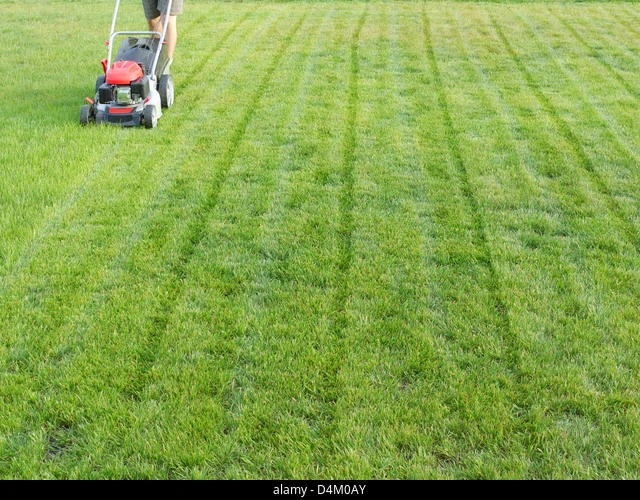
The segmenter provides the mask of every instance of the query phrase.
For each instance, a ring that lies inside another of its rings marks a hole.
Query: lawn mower
[[[170,63],[165,48],[165,39],[168,23],[168,14],[171,9],[172,0],[168,1],[167,12],[162,14],[162,31],[115,31],[120,0],[116,0],[109,38],[107,58],[102,59],[103,74],[97,77],[94,98],[86,98],[80,112],[80,124],[85,125],[93,122],[97,124],[114,124],[127,127],[143,125],[147,128],[154,128],[162,114],[162,108],[169,108],[174,102],[174,86],[169,70]],[[115,39],[122,36],[127,36],[122,42],[112,62],[112,52]]]

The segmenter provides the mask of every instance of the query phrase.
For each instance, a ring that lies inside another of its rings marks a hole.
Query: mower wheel
[[[144,125],[146,129],[155,128],[157,124],[157,119],[158,119],[157,115],[156,106],[149,104],[144,109]]]
[[[96,80],[96,85],[95,89],[96,93],[98,93],[99,87],[103,84],[104,84],[106,80],[106,76],[104,74],[99,76],[98,76]]]
[[[171,74],[164,74],[160,79],[158,88],[161,100],[161,106],[164,108],[169,108],[173,104],[174,100],[174,86]]]
[[[86,125],[95,119],[93,107],[89,104],[86,104],[81,107],[80,116],[80,122],[82,125]]]

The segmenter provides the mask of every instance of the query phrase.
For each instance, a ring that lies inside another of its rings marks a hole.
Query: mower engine
[[[107,74],[105,83],[98,89],[100,102],[108,103],[114,101],[119,105],[125,105],[136,104],[145,99],[149,96],[150,90],[149,78],[144,75],[140,65],[132,61],[117,61]]]

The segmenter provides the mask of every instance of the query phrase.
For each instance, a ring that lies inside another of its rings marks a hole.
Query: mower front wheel
[[[95,120],[95,116],[93,108],[91,104],[86,104],[81,107],[80,116],[80,122],[82,125],[86,125]]]
[[[156,108],[155,106],[150,104],[150,105],[146,106],[144,110],[144,125],[146,129],[155,128],[157,124],[157,120],[158,120]]]
[[[158,88],[161,100],[161,106],[164,108],[170,108],[174,101],[174,86],[171,74],[165,74],[161,76],[159,83]]]

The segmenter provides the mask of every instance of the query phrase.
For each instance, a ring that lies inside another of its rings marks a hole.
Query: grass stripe
[[[343,154],[344,121],[348,82],[348,43],[340,30],[351,31],[352,10],[337,4],[333,23],[312,56],[313,66],[309,96],[301,113],[299,137],[292,144],[296,159],[290,167],[292,185],[284,206],[282,226],[276,231],[278,246],[263,249],[268,266],[264,278],[272,285],[255,299],[262,306],[255,314],[256,323],[250,322],[250,333],[244,336],[241,350],[243,354],[239,382],[241,398],[237,406],[238,411],[235,434],[240,442],[239,456],[248,456],[244,470],[254,474],[259,473],[258,462],[268,460],[287,478],[296,477],[302,463],[312,468],[317,453],[328,454],[332,447],[319,439],[333,413],[325,404],[326,359],[335,355],[334,320],[335,296],[339,281],[337,274],[339,254],[339,193]],[[293,436],[304,436],[314,445],[310,448],[294,440]],[[228,471],[231,478],[240,473],[237,466]],[[316,78],[319,73],[325,75],[323,79]]]
[[[515,52],[495,18],[490,14],[493,27],[508,53],[526,80],[527,84],[567,141],[569,146],[592,183],[604,197],[606,206],[618,220],[621,231],[631,244],[635,247],[636,251],[640,250],[640,241],[637,228],[629,221],[621,207],[613,195],[611,189],[601,177],[590,158],[585,152],[579,140],[571,128],[559,114],[549,99],[540,88],[539,84],[533,78],[520,58]]]
[[[470,63],[478,59],[467,52],[463,42],[482,44],[482,28],[479,37],[465,26],[460,28],[452,19],[451,9],[431,9],[428,14],[431,51],[438,71],[432,71],[442,117],[437,119],[443,126],[442,142],[450,152],[452,180],[444,184],[452,193],[443,193],[441,205],[434,214],[436,221],[444,226],[443,233],[456,231],[459,235],[453,236],[450,262],[442,272],[434,271],[434,278],[459,291],[455,294],[442,285],[436,289],[448,299],[445,303],[451,314],[450,326],[444,351],[447,371],[457,370],[456,377],[451,376],[455,389],[441,388],[448,410],[445,414],[455,436],[466,441],[473,452],[459,447],[447,436],[439,436],[433,453],[438,477],[472,478],[485,476],[474,457],[482,457],[481,462],[499,464],[500,474],[492,478],[505,478],[523,473],[528,468],[523,460],[525,441],[507,437],[520,435],[521,414],[527,411],[528,368],[526,362],[529,343],[520,330],[512,296],[514,291],[504,260],[505,256],[501,233],[495,229],[501,221],[500,215],[496,216],[496,204],[503,210],[516,206],[528,182],[516,171],[520,167],[508,147],[509,137],[504,131],[503,115],[497,109]],[[454,193],[454,185],[461,193],[460,208],[466,220],[464,231],[454,225],[452,216],[441,217]],[[486,398],[477,393],[479,387],[489,381],[489,386],[500,387],[500,397]],[[472,244],[475,248],[472,261],[466,264],[456,253]],[[475,26],[466,7],[456,18]],[[508,191],[501,191],[500,186],[510,186]]]
[[[249,10],[241,17],[212,44],[210,48],[192,67],[192,69],[179,80],[175,86],[176,95],[183,93],[184,89],[190,86],[196,76],[202,74],[207,64],[212,58],[224,45],[233,33],[234,33],[255,13],[258,8],[258,4],[256,4],[253,9]],[[197,26],[207,19],[208,15],[206,13],[191,24]],[[212,73],[217,75],[217,70]]]
[[[609,311],[608,297],[598,295],[603,288],[611,291],[608,272],[603,273],[597,253],[582,251],[590,246],[591,226],[598,222],[578,209],[579,205],[564,206],[570,190],[561,185],[554,188],[554,194],[544,192],[542,197],[536,200],[534,188],[523,199],[522,213],[498,213],[499,232],[508,234],[511,228],[523,234],[528,222],[521,217],[541,205],[543,217],[536,224],[560,210],[565,221],[565,235],[570,237],[548,238],[531,253],[508,247],[514,244],[506,238],[499,252],[506,260],[501,264],[506,276],[505,280],[511,290],[510,307],[516,313],[518,334],[528,340],[529,351],[524,351],[522,366],[527,381],[523,394],[527,396],[529,405],[518,410],[522,427],[539,429],[535,434],[541,441],[533,444],[536,450],[554,449],[556,423],[564,429],[590,421],[595,428],[608,427],[597,408],[608,397],[592,389],[591,383],[616,362],[596,346],[620,341],[612,324],[605,325],[589,312],[597,303]],[[512,76],[505,82],[501,75],[514,73],[497,55],[498,51],[488,39],[479,44],[483,56],[479,63],[481,68],[495,64],[498,69],[493,76],[502,93],[512,100],[525,128],[533,116],[538,117],[531,124],[526,143],[531,143],[532,151],[524,150],[523,158],[541,156],[540,167],[544,167],[544,162],[559,163],[563,157],[554,155],[546,159],[543,153],[548,147],[535,138],[546,123],[522,103],[525,96]],[[632,269],[627,251],[620,248],[621,255],[611,256],[611,272],[615,269]],[[580,447],[572,452],[576,458],[574,473],[590,466],[581,458],[587,451]],[[566,164],[567,185],[580,185],[582,176],[571,172],[572,164]],[[529,473],[545,476],[559,474],[551,468],[536,466]],[[588,398],[593,404],[576,407],[576,393],[591,394]],[[536,318],[536,302],[555,305],[542,312],[544,318]],[[580,380],[570,393],[563,393],[566,380]],[[578,338],[589,339],[578,352],[574,348]],[[482,22],[470,21],[473,28],[483,32]],[[567,296],[573,296],[580,308],[565,302]],[[605,446],[617,448],[617,438],[611,438]],[[557,181],[548,182],[541,176],[540,184],[553,186]],[[601,223],[603,233],[608,233],[609,221]],[[527,45],[529,37],[520,34],[518,39]],[[524,293],[524,304],[518,304],[518,295]],[[544,206],[547,199],[558,207]],[[577,193],[577,204],[586,194]],[[508,108],[504,108],[502,116],[509,116]],[[547,408],[543,417],[539,412],[541,407]],[[566,240],[561,247],[554,248],[561,240]],[[600,453],[591,447],[587,453]],[[528,46],[528,54],[537,54]],[[502,203],[496,203],[496,209],[501,209]],[[508,17],[504,22],[514,25]],[[621,299],[621,305],[630,299]],[[518,106],[526,107],[521,113]],[[533,436],[528,431],[523,436]]]
[[[307,155],[301,160],[297,154],[308,150],[301,145],[311,135],[306,133],[305,108],[314,104],[310,89],[324,42],[331,36],[328,30],[337,11],[333,7],[317,11],[315,18],[322,17],[322,24],[311,31],[305,30],[304,43],[291,48],[292,56],[278,82],[274,81],[268,107],[261,110],[261,117],[274,115],[274,107],[280,108],[278,126],[269,131],[257,130],[256,145],[263,152],[262,169],[277,176],[268,196],[268,206],[256,213],[254,205],[265,201],[263,181],[259,184],[255,173],[251,177],[253,182],[243,181],[240,171],[236,183],[228,187],[229,191],[245,190],[245,203],[233,196],[219,216],[222,222],[224,216],[251,220],[251,230],[245,231],[237,241],[215,256],[226,268],[238,258],[234,255],[244,255],[240,268],[248,267],[246,292],[229,296],[228,300],[239,308],[238,317],[231,321],[230,328],[238,332],[235,341],[237,353],[232,382],[224,406],[228,414],[228,438],[219,447],[235,442],[233,452],[223,458],[217,475],[228,478],[267,477],[298,478],[300,464],[308,462],[310,449],[298,444],[312,438],[307,420],[300,415],[306,411],[305,391],[300,387],[307,384],[309,364],[309,339],[299,337],[294,312],[300,307],[294,300],[286,301],[288,277],[294,275],[286,266],[293,259],[300,242],[287,223],[297,175],[308,166],[305,161],[314,161]],[[292,103],[272,102],[277,96],[276,84],[295,87]],[[273,471],[265,475],[257,464],[262,460],[273,462]],[[222,227],[210,237],[213,242],[228,233]],[[265,145],[275,143],[280,145],[272,153],[265,151]],[[286,76],[287,67],[296,72],[293,83]],[[244,462],[244,473],[233,466],[237,461]],[[304,269],[297,269],[295,275],[304,276]],[[252,155],[247,147],[242,158]],[[310,311],[308,321],[314,322]],[[268,140],[261,138],[267,132]]]
[[[640,101],[640,91],[628,82],[612,64],[606,60],[600,52],[591,46],[571,23],[552,9],[547,8],[548,12],[556,18],[572,36],[575,40],[587,50],[590,56],[596,60],[610,75],[614,77],[619,84],[632,96],[636,99]]]
[[[335,299],[335,320],[330,328],[333,339],[333,353],[328,356],[322,370],[326,374],[321,383],[321,390],[323,402],[331,413],[323,430],[324,437],[329,443],[336,430],[336,419],[335,415],[336,405],[342,393],[343,389],[339,374],[344,363],[346,346],[345,332],[348,324],[346,308],[351,289],[350,273],[353,259],[354,205],[354,172],[356,156],[357,138],[356,126],[359,100],[358,86],[359,70],[358,51],[359,37],[366,19],[368,10],[365,8],[359,17],[352,34],[350,44],[350,68],[347,98],[346,125],[342,156],[343,162],[340,174],[342,187],[339,199],[339,208],[340,220],[338,230],[339,251],[338,262],[338,281]]]
[[[501,328],[505,336],[511,335],[511,327],[507,309],[502,298],[500,285],[487,241],[485,224],[473,189],[469,180],[469,174],[460,150],[457,132],[453,124],[447,101],[446,91],[435,55],[431,38],[431,26],[425,9],[423,6],[422,14],[425,48],[434,77],[438,93],[438,97],[443,116],[444,124],[447,130],[446,134],[448,147],[452,154],[455,165],[458,170],[461,187],[464,196],[468,202],[471,210],[474,223],[475,238],[480,249],[479,260],[487,269],[490,274],[490,286],[495,308],[501,319]]]
[[[587,86],[591,81],[586,65],[582,64],[579,72],[575,66],[571,67],[565,60],[569,55],[565,56],[551,45],[545,33],[541,33],[541,28],[535,21],[525,14],[520,14],[519,19],[527,26],[529,33],[536,41],[537,46],[546,51],[554,65],[552,72],[556,74],[561,74],[574,86],[570,93],[577,92],[581,97],[581,101],[587,104],[590,109],[583,114],[587,116],[577,118],[585,127],[590,129],[597,128],[590,124],[596,122],[600,141],[605,141],[614,147],[607,147],[604,153],[608,156],[604,161],[614,163],[620,167],[621,158],[625,159],[624,163],[630,179],[635,173],[635,165],[640,162],[640,156],[637,151],[637,145],[631,144],[635,138],[630,131],[626,131],[624,126],[619,123],[618,118],[607,111],[597,96],[597,88]],[[604,156],[597,143],[593,154],[597,156]],[[632,185],[627,189],[631,192],[636,192],[638,186]],[[608,131],[599,131],[606,128]],[[588,135],[594,136],[596,132]],[[617,191],[622,190],[618,186]],[[612,181],[607,179],[608,184]]]
[[[148,380],[150,368],[155,363],[158,352],[158,341],[165,332],[168,322],[178,298],[182,293],[186,270],[193,257],[195,250],[201,243],[206,234],[209,217],[217,205],[222,186],[236,156],[240,143],[245,135],[248,125],[253,117],[261,99],[279,63],[290,44],[293,37],[299,29],[306,16],[305,12],[296,22],[284,40],[259,84],[240,121],[236,126],[230,139],[228,148],[222,157],[215,176],[211,181],[203,203],[195,207],[195,211],[183,235],[183,241],[177,252],[177,258],[170,265],[168,271],[170,277],[167,282],[168,289],[163,295],[164,299],[159,305],[158,310],[154,316],[153,325],[149,332],[151,337],[144,352],[145,356],[140,359],[140,367],[132,385],[129,389],[131,396],[138,400]]]

